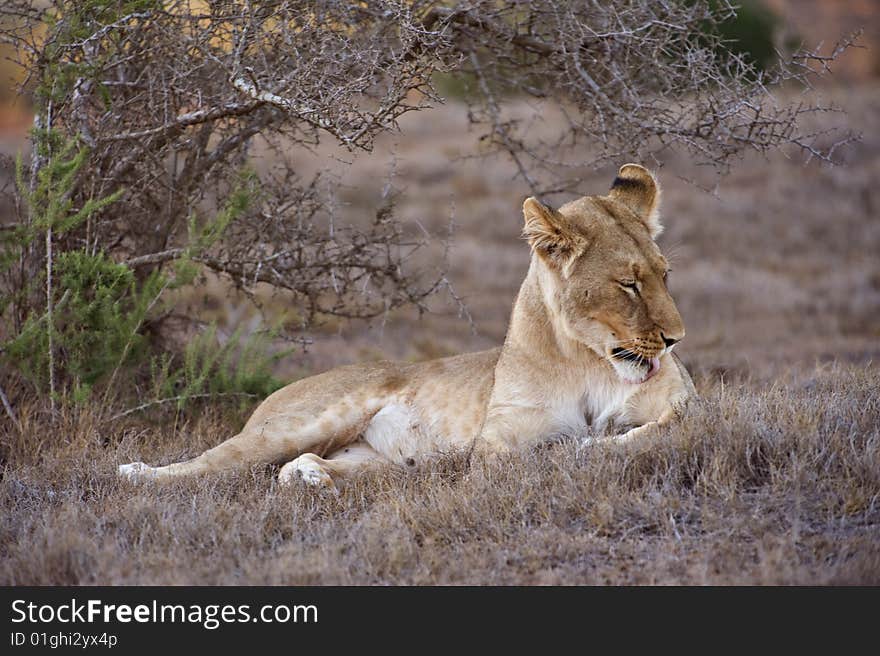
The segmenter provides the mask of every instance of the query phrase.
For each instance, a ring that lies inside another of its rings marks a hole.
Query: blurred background
[[[724,178],[692,165],[686,155],[666,155],[656,169],[664,190],[663,212],[666,230],[659,242],[672,261],[671,287],[689,330],[679,352],[698,378],[720,374],[764,379],[836,359],[865,363],[880,356],[880,225],[878,221],[880,166],[880,4],[874,0],[767,0],[746,2],[728,36],[759,62],[781,43],[831,44],[852,30],[863,30],[860,40],[833,64],[833,75],[815,91],[846,113],[813,116],[817,129],[843,121],[862,138],[836,152],[836,167],[808,160],[801,154],[745,155]],[[376,211],[383,187],[390,184],[397,193],[396,210],[406,225],[441,238],[453,224],[448,277],[464,307],[445,293],[431,300],[431,314],[402,308],[370,322],[327,320],[313,328],[309,347],[295,350],[276,365],[279,377],[288,379],[356,360],[380,358],[422,359],[493,346],[503,341],[511,305],[528,265],[529,251],[520,237],[522,199],[531,194],[510,160],[500,156],[480,157],[479,131],[468,122],[468,111],[453,86],[439,88],[447,103],[402,117],[400,134],[381,135],[372,153],[355,156],[323,143],[310,152],[301,150],[290,155],[301,176],[331,168],[340,218],[353,220]],[[221,335],[257,330],[265,322],[251,302],[217,277],[209,276],[180,299],[194,315],[216,322]],[[10,156],[29,150],[28,131],[34,122],[29,102],[15,91],[16,69],[5,58],[0,67],[0,152]],[[589,174],[579,189],[585,194],[605,194],[621,160]],[[437,238],[419,256],[428,270],[435,265],[445,246]],[[257,170],[271,167],[272,152],[256,147],[251,154]],[[268,300],[264,309],[269,318],[284,311]],[[574,196],[565,193],[547,197],[559,205]],[[525,99],[520,110],[532,111]]]

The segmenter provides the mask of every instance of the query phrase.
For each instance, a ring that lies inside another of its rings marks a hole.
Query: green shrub
[[[40,392],[56,390],[56,373],[70,381],[76,399],[86,398],[91,385],[106,372],[108,350],[117,346],[112,338],[128,326],[130,307],[113,308],[134,284],[130,271],[104,259],[102,255],[73,251],[59,253],[38,269],[40,275],[24,279],[18,287],[0,288],[0,310],[6,316],[8,307],[15,306],[19,316],[5,332],[10,336],[0,347],[4,364],[16,370]],[[19,224],[0,241],[0,271],[5,271],[44,244],[48,256],[53,242],[120,198],[122,189],[104,198],[89,198],[79,207],[75,207],[70,195],[77,177],[87,158],[87,150],[76,137],[66,138],[56,131],[36,130],[32,133],[37,157],[44,160],[34,179],[26,182],[21,157],[16,161],[16,186],[19,197],[27,209],[28,221]],[[66,356],[56,364],[54,355],[61,349]],[[47,280],[57,283],[49,288]],[[97,330],[93,338],[87,335]]]
[[[253,398],[264,398],[285,384],[271,373],[276,362],[290,353],[290,349],[272,353],[271,342],[277,335],[277,330],[257,332],[244,339],[240,327],[224,342],[218,336],[216,325],[212,324],[203,332],[192,339],[186,346],[179,366],[175,367],[174,358],[167,354],[154,358],[151,364],[151,400],[147,402],[147,406],[174,402],[178,409],[183,409],[194,399],[206,397],[236,397],[245,402]]]
[[[197,260],[222,237],[229,225],[245,213],[259,195],[258,179],[249,169],[242,169],[235,184],[216,213],[207,219],[190,216],[187,242],[178,258],[170,262],[167,274],[160,267],[145,277],[100,251],[94,252],[81,248],[69,249],[74,242],[63,237],[119,198],[122,190],[100,199],[89,199],[75,207],[70,192],[88,156],[78,137],[66,138],[57,131],[35,131],[32,135],[41,164],[33,180],[28,180],[20,157],[16,166],[17,191],[27,211],[27,220],[0,234],[0,273],[6,272],[36,252],[44,261],[29,276],[5,278],[0,288],[0,360],[3,366],[30,384],[39,396],[82,403],[94,399],[93,390],[102,386],[104,401],[129,399],[138,393],[134,382],[145,380],[148,365],[152,381],[162,380],[163,391],[180,398],[180,408],[193,396],[217,395],[267,395],[282,385],[271,374],[271,366],[281,355],[270,354],[268,341],[275,332],[242,340],[239,331],[221,345],[213,327],[191,342],[178,357],[157,357],[145,330],[152,315],[157,315],[170,302],[164,291],[195,283],[202,265]]]
[[[46,314],[29,316],[21,332],[4,346],[4,357],[41,393],[48,389],[49,369],[49,333],[51,329],[56,355],[56,375],[60,381],[68,381],[75,400],[84,401],[95,384],[106,379],[120,368],[143,362],[147,353],[144,335],[139,332],[150,310],[167,285],[167,279],[157,272],[138,284],[132,271],[125,265],[112,262],[101,253],[93,255],[83,251],[72,251],[60,254],[54,263],[60,297],[55,304],[51,327]]]

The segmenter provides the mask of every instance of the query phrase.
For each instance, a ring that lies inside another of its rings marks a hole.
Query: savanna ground
[[[52,427],[29,407],[18,407],[23,433],[3,423],[3,467],[0,488],[0,584],[574,584],[587,583],[756,584],[880,584],[880,221],[880,86],[832,90],[863,140],[842,153],[841,167],[805,166],[801,157],[745,158],[711,195],[679,178],[715,183],[681,156],[667,158],[661,171],[666,231],[659,241],[672,260],[671,287],[689,331],[678,352],[692,372],[702,399],[682,422],[632,444],[582,446],[574,438],[491,463],[452,456],[408,474],[392,469],[355,478],[336,495],[302,487],[278,488],[271,467],[152,486],[117,480],[115,466],[135,459],[161,464],[194,455],[236,431],[246,414],[208,406],[198,414],[133,416],[109,425],[98,425],[87,409],[63,414]],[[400,189],[399,211],[435,234],[456,218],[450,277],[474,318],[475,333],[453,303],[438,297],[433,315],[397,313],[371,325],[327,325],[308,352],[290,355],[279,372],[290,379],[350,361],[383,358],[421,359],[491,346],[503,340],[509,309],[529,261],[520,236],[520,205],[527,192],[506,161],[466,159],[475,141],[462,106],[454,105],[406,118],[403,135],[386,142],[373,158],[339,167],[338,198],[343,211],[352,217],[373,211],[386,176]],[[189,300],[227,329],[256,320],[248,305],[215,282]],[[614,175],[613,166],[592,176],[584,193],[604,193]],[[331,153],[322,151],[301,161],[304,173],[325,163]]]

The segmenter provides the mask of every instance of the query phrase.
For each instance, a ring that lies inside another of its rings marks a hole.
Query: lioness
[[[532,249],[531,264],[513,307],[508,334],[501,348],[419,363],[378,362],[345,366],[295,382],[272,394],[258,407],[239,434],[187,461],[155,468],[136,462],[118,467],[123,476],[169,477],[210,472],[255,464],[287,461],[277,477],[283,485],[299,477],[310,484],[333,487],[335,480],[381,462],[413,466],[420,457],[466,448],[492,453],[530,446],[558,434],[599,436],[610,426],[633,427],[616,438],[628,439],[673,419],[694,391],[690,376],[671,350],[686,335],[682,320],[666,286],[668,264],[653,240],[663,230],[658,215],[660,189],[653,175],[640,165],[626,164],[620,169],[608,195],[585,197],[554,210],[531,197],[524,202],[524,235]]]

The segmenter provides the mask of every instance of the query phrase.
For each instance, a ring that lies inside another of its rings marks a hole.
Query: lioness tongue
[[[645,376],[641,379],[632,380],[626,379],[626,382],[636,385],[641,384],[645,382],[653,376],[659,371],[660,367],[660,362],[659,358],[653,358],[648,361],[650,366]]]
[[[656,374],[660,367],[660,362],[659,358],[655,357],[650,360],[650,368],[642,382],[646,381]]]

